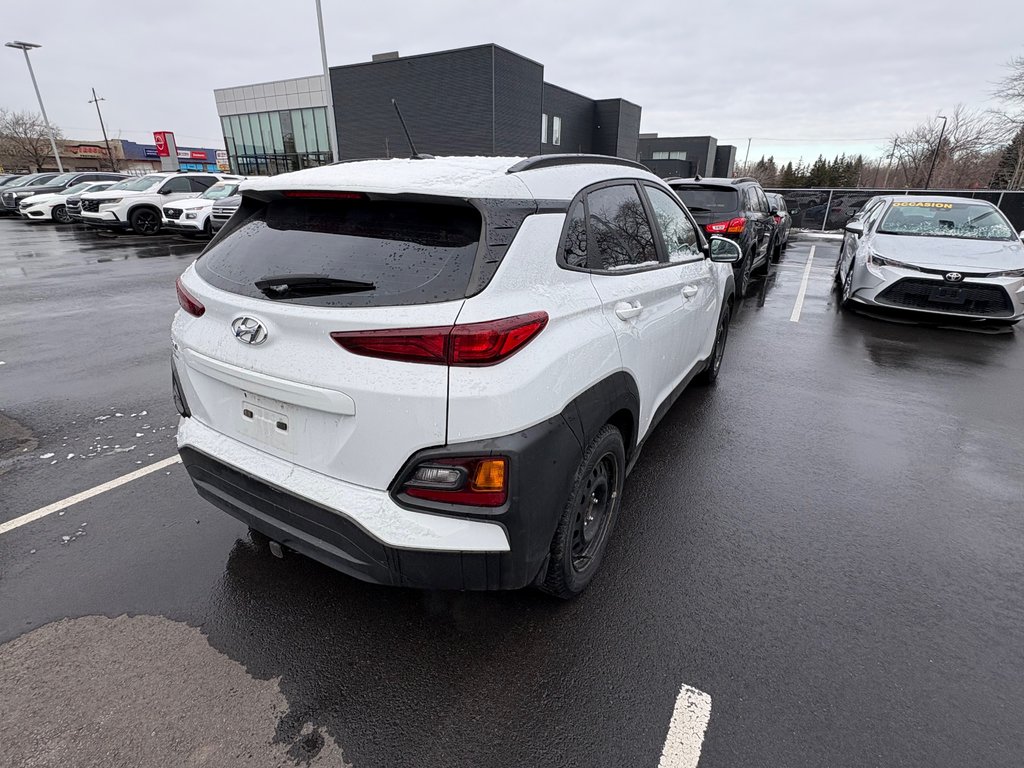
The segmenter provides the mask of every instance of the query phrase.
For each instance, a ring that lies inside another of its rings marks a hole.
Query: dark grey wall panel
[[[638,158],[638,141],[641,113],[640,107],[622,99],[604,99],[595,102],[595,113],[593,149],[594,153],[616,156],[634,160]]]
[[[732,145],[718,145],[716,150],[713,174],[716,177],[732,177],[734,168],[736,151],[736,147]]]
[[[543,99],[543,66],[500,47],[494,45],[494,155],[531,156],[540,153],[541,124],[540,117]]]
[[[339,140],[339,152],[342,158],[385,157],[385,146],[390,145],[391,156],[409,156],[410,150],[391,102],[392,97],[397,99],[419,152],[442,155],[494,155],[492,80],[493,46],[478,47],[370,63],[330,68]]]
[[[686,159],[697,164],[698,171],[701,175],[708,176],[713,173],[717,146],[717,141],[714,137],[706,136],[699,137],[663,137],[638,140],[641,161],[652,159],[655,151],[661,152],[682,151],[686,152]]]
[[[542,112],[548,115],[548,143],[541,146],[541,153],[591,153],[594,118],[594,102],[590,99],[555,85],[544,83],[543,88],[544,95]],[[561,120],[560,146],[553,143],[553,120],[557,115]]]

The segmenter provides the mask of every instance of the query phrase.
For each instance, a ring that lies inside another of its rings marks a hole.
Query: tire
[[[785,247],[785,243],[779,240],[775,245],[772,251],[771,256],[771,262],[778,264],[781,260],[783,251]]]
[[[619,510],[625,473],[625,451],[621,433],[613,425],[605,425],[598,433],[585,451],[573,479],[570,492],[552,542],[546,577],[540,588],[544,592],[563,599],[575,598],[588,586],[599,567]]]
[[[52,210],[52,217],[53,221],[59,224],[67,224],[71,223],[70,215],[67,213],[66,206],[62,205],[57,205]]]
[[[130,214],[129,221],[132,229],[135,234],[147,236],[154,235],[160,232],[162,226],[160,214],[150,208],[143,207],[137,209]]]
[[[732,309],[731,304],[727,304],[722,313],[717,327],[714,345],[707,366],[696,378],[697,383],[704,386],[714,386],[718,379],[722,360],[727,342]]]
[[[845,276],[840,283],[841,290],[840,295],[840,306],[844,309],[849,309],[851,304],[851,299],[853,291],[852,278],[853,270],[856,263],[851,259],[850,267],[848,269]]]
[[[209,216],[204,224],[202,233],[204,237],[208,238],[212,238],[213,234],[212,227],[212,222]]]
[[[736,292],[738,296],[742,298],[747,296],[751,281],[753,258],[753,252],[749,252],[744,258],[736,275]]]
[[[271,540],[270,538],[261,532],[249,526],[248,531],[248,535],[253,544],[260,546],[267,546]]]

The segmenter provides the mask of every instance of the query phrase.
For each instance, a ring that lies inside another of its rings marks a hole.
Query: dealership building
[[[594,153],[646,161],[640,133],[641,106],[622,98],[593,99],[545,81],[543,65],[497,45],[485,45],[403,57],[396,52],[374,55],[371,61],[329,68],[329,84],[322,75],[216,89],[214,93],[231,171],[247,175],[267,175],[326,164],[331,159],[328,87],[333,97],[339,159],[407,157],[413,153],[392,101],[396,100],[418,153],[441,155],[490,155],[527,156],[552,153]],[[697,137],[698,145],[650,151],[695,158],[694,167],[714,167],[718,154],[714,137]]]
[[[64,171],[105,171],[114,170],[135,175],[160,171],[161,163],[156,146],[152,144],[142,144],[122,139],[111,139],[109,143],[110,151],[108,155],[107,146],[103,141],[58,140],[57,145]],[[178,146],[177,153],[179,167],[183,170],[218,172],[218,153],[227,167],[222,149]],[[28,166],[4,168],[10,172],[56,172],[58,168],[52,155],[46,155],[38,168]]]

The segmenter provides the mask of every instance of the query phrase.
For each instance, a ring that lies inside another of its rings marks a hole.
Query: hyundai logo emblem
[[[963,277],[962,273],[956,272],[949,272],[945,274],[945,280],[952,282],[958,282],[962,281]]]
[[[241,342],[251,345],[256,345],[261,344],[266,341],[268,334],[265,326],[258,320],[254,318],[246,316],[242,316],[235,319],[231,325],[235,338]]]

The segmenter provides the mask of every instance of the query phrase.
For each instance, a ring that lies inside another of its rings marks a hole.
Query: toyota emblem
[[[953,282],[958,282],[962,281],[963,277],[962,273],[956,272],[949,272],[944,275],[946,281]]]
[[[231,325],[235,338],[241,342],[251,345],[256,345],[261,344],[266,341],[268,334],[265,326],[258,320],[252,317],[242,316],[235,319]]]

